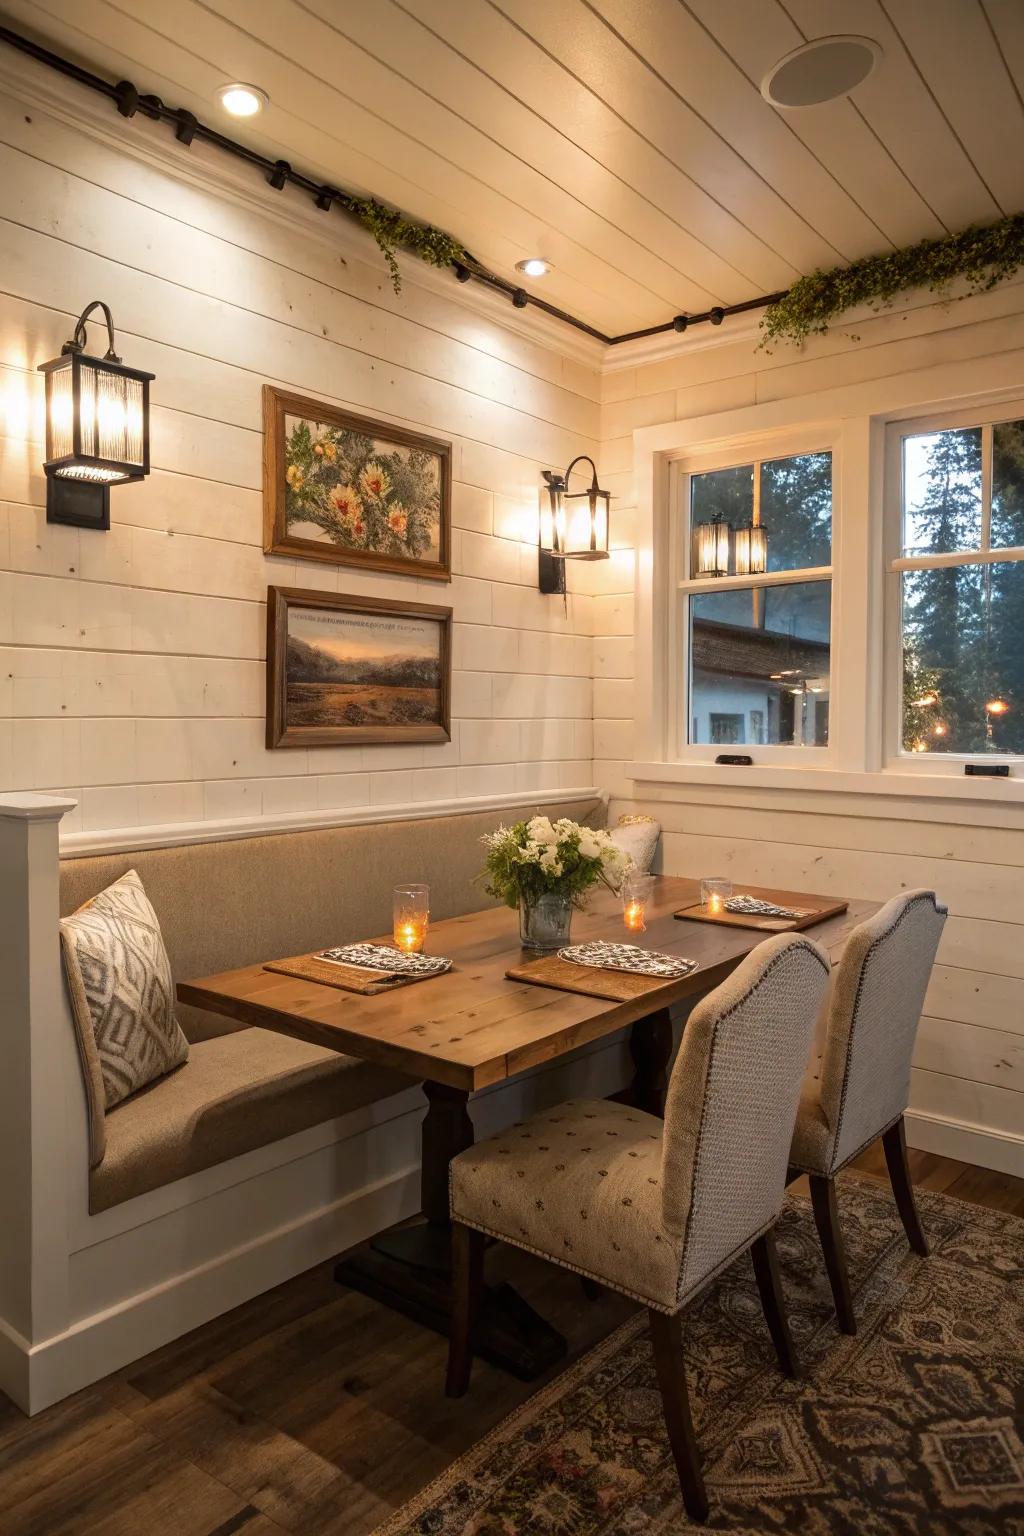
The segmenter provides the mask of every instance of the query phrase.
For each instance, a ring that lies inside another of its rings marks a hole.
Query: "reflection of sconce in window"
[[[732,528],[724,520],[722,513],[716,512],[710,520],[696,525],[696,576],[725,577],[729,572],[730,534]]]
[[[94,300],[79,317],[72,339],[64,344],[60,357],[39,366],[45,376],[46,432],[47,521],[103,530],[109,529],[109,486],[144,478],[149,472],[149,383],[155,375],[125,367],[116,353],[112,316],[106,304]],[[96,307],[103,311],[108,331],[108,348],[102,359],[85,354],[87,318]]]
[[[762,524],[752,523],[735,529],[735,565],[737,574],[752,575],[766,573],[768,568],[768,557],[767,528]]]

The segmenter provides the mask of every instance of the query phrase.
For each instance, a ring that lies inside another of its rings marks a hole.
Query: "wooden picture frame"
[[[263,391],[264,553],[319,560],[332,564],[451,581],[451,444],[264,384]]]
[[[452,608],[445,606],[270,586],[267,595],[267,748],[444,742],[450,740]]]

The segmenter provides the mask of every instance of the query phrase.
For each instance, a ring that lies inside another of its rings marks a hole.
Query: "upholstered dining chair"
[[[912,1250],[925,1257],[929,1251],[915,1203],[907,1161],[903,1115],[909,1099],[911,1058],[928,982],[947,913],[931,890],[914,890],[894,898],[849,935],[837,966],[827,1007],[825,1039],[818,1080],[804,1079],[790,1155],[790,1177],[808,1173],[812,1204],[840,1326],[847,1335],[857,1331],[835,1190],[836,1175],[880,1136],[896,1202]]]
[[[788,1150],[813,1025],[825,993],[830,964],[821,949],[806,937],[775,936],[757,947],[725,982],[692,1009],[671,1075],[663,1119],[614,1101],[574,1101],[558,1106],[469,1149],[451,1162],[450,1177],[455,1295],[446,1387],[449,1396],[460,1397],[469,1387],[473,1329],[481,1295],[484,1242],[489,1234],[645,1303],[666,1423],[686,1508],[694,1519],[706,1519],[708,1505],[691,1418],[683,1360],[680,1312],[732,1260],[750,1248],[764,1313],[781,1367],[794,1376],[797,1365],[783,1304],[772,1230],[783,1204]]]

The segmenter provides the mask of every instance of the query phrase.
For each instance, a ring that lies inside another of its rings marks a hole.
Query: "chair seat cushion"
[[[676,1311],[681,1242],[663,1226],[661,1175],[663,1126],[659,1118],[611,1101],[571,1101],[541,1113],[460,1154],[451,1165],[451,1211],[454,1219],[591,1277],[660,1310]]]
[[[410,1087],[411,1079],[339,1053],[260,1028],[249,1028],[194,1044],[187,1062],[171,1074],[122,1102],[106,1115],[107,1146],[104,1161],[90,1173],[90,1211],[96,1213],[191,1174],[299,1132]]]
[[[806,1081],[801,1091],[789,1160],[790,1164],[803,1170],[827,1176],[833,1172],[833,1136],[821,1104],[819,1081]]]

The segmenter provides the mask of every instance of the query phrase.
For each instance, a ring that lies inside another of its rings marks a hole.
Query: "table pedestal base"
[[[411,1225],[386,1232],[342,1258],[333,1272],[337,1282],[389,1307],[444,1336],[448,1336],[451,1314],[450,1230],[421,1220]],[[474,1353],[523,1381],[533,1381],[566,1354],[566,1339],[540,1316],[508,1283],[485,1287]]]

